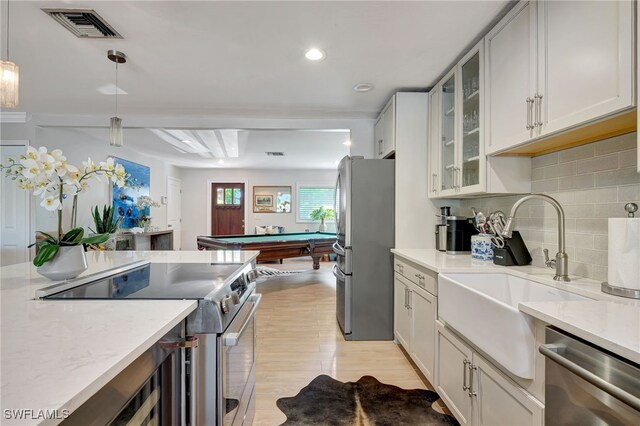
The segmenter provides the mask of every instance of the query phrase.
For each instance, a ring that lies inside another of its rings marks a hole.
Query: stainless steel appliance
[[[185,349],[188,348],[190,359],[197,359],[197,339],[185,339],[184,323],[177,325],[159,341],[144,353],[63,421],[62,425],[80,425],[84,426],[123,425],[131,424],[144,425],[173,426],[183,423],[186,412],[183,408],[183,387],[182,383]]]
[[[346,156],[341,161],[338,167],[338,177],[336,187],[336,222],[337,240],[334,246],[334,251],[337,255],[337,261],[333,271],[336,278],[337,320],[346,340],[393,340],[393,264],[390,249],[394,246],[395,228],[394,218],[395,180],[395,161],[390,159],[368,159]]]
[[[546,357],[545,368],[545,424],[550,425],[579,425],[583,426],[620,425],[638,425],[640,418],[640,365],[623,360],[600,348],[552,327],[547,327],[545,345],[540,347],[540,352]]]
[[[447,239],[447,217],[450,216],[450,207],[446,206],[444,207],[440,207],[440,215],[437,215],[438,219],[438,222],[435,227],[436,250],[444,252],[446,251]]]
[[[254,414],[255,382],[255,314],[262,296],[255,293],[254,262],[249,264],[146,263],[126,270],[110,271],[111,275],[86,279],[50,287],[39,292],[38,296],[49,300],[98,299],[128,300],[133,299],[192,299],[198,301],[198,308],[186,318],[185,335],[198,341],[197,358],[192,351],[185,351],[183,374],[184,387],[191,390],[185,393],[183,400],[185,415],[181,425],[234,425],[251,424]]]

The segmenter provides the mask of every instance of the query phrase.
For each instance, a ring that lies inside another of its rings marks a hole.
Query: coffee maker
[[[472,218],[461,216],[447,216],[447,229],[446,254],[465,254],[471,252],[471,236],[478,234],[478,231],[474,225],[474,222]]]
[[[446,206],[440,208],[440,214],[435,216],[439,217],[435,227],[436,250],[444,252],[447,250],[447,219],[450,215],[450,207]]]

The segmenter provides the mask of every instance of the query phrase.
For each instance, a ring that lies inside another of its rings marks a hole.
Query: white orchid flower
[[[27,146],[27,151],[25,159],[37,160],[38,158],[38,150],[35,148],[31,146]]]
[[[93,172],[97,170],[98,170],[98,166],[90,159],[89,157],[87,161],[83,161],[83,165],[85,170],[85,173]]]
[[[20,161],[21,165],[24,167],[22,171],[23,176],[29,179],[35,178],[37,176],[41,173],[41,167],[39,163],[34,159],[28,158]]]
[[[114,159],[111,157],[109,157],[106,161],[102,162],[100,162],[100,168],[102,169],[110,172],[114,170],[115,168]]]
[[[47,210],[50,211],[58,210],[62,208],[62,204],[61,204],[59,199],[55,197],[45,197],[40,204],[43,207]]]

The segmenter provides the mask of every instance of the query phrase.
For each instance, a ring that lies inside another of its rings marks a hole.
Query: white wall
[[[245,229],[247,233],[253,233],[255,226],[273,225],[284,226],[287,232],[303,232],[307,229],[313,231],[318,229],[318,223],[296,222],[296,212],[297,200],[296,185],[305,184],[334,187],[338,171],[332,170],[272,170],[226,169],[181,169],[182,187],[182,250],[192,250],[197,248],[196,241],[198,235],[207,235],[210,231],[210,208],[210,182],[245,182],[245,200],[246,218]],[[292,186],[292,213],[253,213],[253,186]],[[328,224],[328,231],[335,231],[333,224]]]
[[[48,128],[36,127],[34,136],[30,143],[34,147],[46,146],[49,150],[61,149],[70,164],[82,167],[82,161],[86,161],[89,156],[95,162],[103,161],[110,156],[114,156],[136,162],[150,167],[150,197],[159,202],[161,196],[166,196],[166,176],[180,178],[180,170],[162,161],[151,158],[129,149],[125,146],[120,148],[112,147],[102,141],[93,140],[86,134],[65,128]],[[79,196],[77,226],[94,227],[90,212],[91,207],[97,205],[111,204],[111,186],[105,182],[92,181],[90,191]],[[55,212],[49,212],[39,206],[39,197],[33,209],[35,213],[35,230],[50,231],[55,230],[57,226],[57,216]],[[151,209],[152,225],[166,229],[167,221],[167,210],[166,205]],[[66,205],[63,226],[66,231],[70,225],[68,219],[70,214],[66,209],[72,207],[69,201]]]

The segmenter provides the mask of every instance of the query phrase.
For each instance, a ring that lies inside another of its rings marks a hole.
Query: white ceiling
[[[350,2],[344,1],[247,2],[181,1],[11,1],[11,57],[21,68],[21,110],[37,114],[73,114],[110,116],[113,112],[113,97],[99,93],[97,89],[114,83],[114,64],[105,57],[108,49],[120,50],[128,54],[129,61],[120,67],[118,86],[128,94],[120,96],[120,116],[154,116],[314,117],[374,117],[393,92],[405,88],[424,89],[434,84],[436,80],[456,58],[506,6],[507,1],[485,1]],[[121,40],[78,39],[39,9],[44,7],[93,8],[125,38]],[[311,45],[324,49],[328,55],[324,61],[312,64],[302,56]],[[375,84],[375,91],[357,94],[351,87],[362,82]]]
[[[350,132],[346,130],[256,130],[224,129],[195,129],[197,130],[124,128],[124,140],[127,148],[162,160],[180,167],[195,168],[240,168],[263,169],[336,169],[338,160],[349,154],[349,147],[343,143],[349,140]],[[109,145],[109,129],[89,127],[66,128],[77,135],[78,141],[105,146]],[[266,151],[284,152],[284,157],[267,156]],[[188,135],[192,144],[185,144],[180,141]],[[169,143],[172,134],[177,136]],[[157,136],[162,132],[166,138]],[[197,144],[202,144],[202,149],[198,149]]]
[[[335,162],[348,153],[348,133],[317,131],[246,131],[211,129],[183,129],[178,122],[184,117],[221,117],[348,118],[375,117],[391,94],[400,89],[427,89],[504,8],[508,1],[354,1],[217,2],[211,1],[11,1],[11,59],[19,64],[21,72],[21,110],[36,114],[104,118],[105,124],[114,111],[115,65],[106,58],[106,51],[113,48],[127,53],[128,62],[119,68],[119,115],[126,125],[135,117],[164,117],[164,128],[125,128],[125,143],[129,148],[182,167],[284,168],[335,168]],[[43,8],[92,8],[125,38],[108,40],[78,39],[39,9]],[[81,126],[74,128],[96,143],[108,143],[108,129]],[[304,51],[312,46],[326,50],[326,60],[316,63],[304,59]],[[352,91],[353,85],[364,82],[376,85],[374,90],[365,94]],[[286,157],[267,157],[264,151],[284,151]],[[182,139],[194,139],[192,146],[181,143]]]

